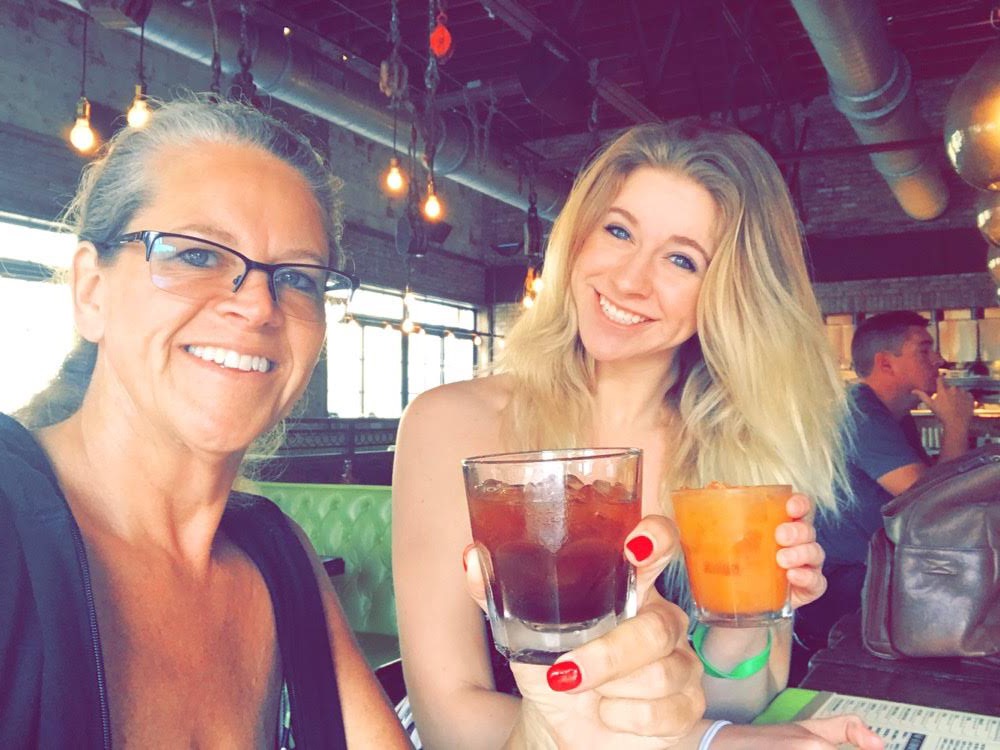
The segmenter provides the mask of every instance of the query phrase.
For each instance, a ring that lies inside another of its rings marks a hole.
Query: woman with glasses
[[[15,420],[0,416],[0,747],[290,747],[409,747],[400,724],[358,650],[326,575],[304,534],[269,501],[231,491],[248,448],[286,416],[305,389],[324,342],[326,315],[348,302],[354,281],[337,266],[336,181],[307,141],[273,118],[237,103],[190,100],[162,106],[145,130],[124,130],[111,141],[105,155],[88,165],[67,218],[79,236],[71,287],[77,329],[83,341],[52,385]]]

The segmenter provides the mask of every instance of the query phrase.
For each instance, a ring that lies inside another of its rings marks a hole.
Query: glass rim
[[[580,448],[522,451],[486,454],[464,458],[461,463],[463,467],[478,465],[508,465],[528,463],[553,462],[560,462],[564,463],[581,460],[592,460],[631,456],[642,457],[643,449],[636,448],[614,447],[592,447],[590,448]]]

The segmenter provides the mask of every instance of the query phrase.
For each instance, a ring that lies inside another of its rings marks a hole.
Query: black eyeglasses
[[[358,283],[354,277],[334,268],[320,265],[293,263],[268,264],[253,260],[233,249],[201,238],[180,234],[147,230],[123,234],[102,246],[108,248],[140,241],[145,247],[152,283],[159,289],[191,299],[207,299],[226,293],[237,293],[251,270],[260,270],[266,274],[271,297],[284,313],[299,319],[318,322],[326,321],[327,307],[340,307],[342,315]]]

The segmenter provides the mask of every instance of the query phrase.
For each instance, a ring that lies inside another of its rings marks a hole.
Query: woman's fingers
[[[655,582],[666,566],[679,550],[679,534],[673,521],[662,515],[650,515],[643,518],[626,538],[625,547],[626,558],[636,567],[637,594],[639,603],[645,602],[647,593],[652,589]]]
[[[691,651],[687,641],[688,618],[681,609],[655,595],[640,611],[637,616],[623,622],[608,633],[562,656],[549,672],[576,667],[579,679],[574,686],[576,692],[592,689],[626,676],[653,662],[669,656],[679,650]],[[681,669],[674,677],[679,683],[676,689],[683,688],[692,676]],[[689,660],[690,671],[695,671],[700,668],[696,660]]]
[[[856,715],[843,715],[829,718],[802,720],[799,724],[813,733],[835,746],[842,745],[848,743],[862,750],[883,750],[884,744],[881,738],[877,735]]]
[[[667,656],[645,665],[621,677],[609,681],[595,688],[601,695],[607,698],[640,699],[661,696],[667,696],[678,691],[682,691],[691,686],[700,684],[704,668],[692,650],[685,648],[677,648]]]
[[[704,695],[699,688],[680,692],[658,700],[614,699],[603,698],[598,705],[598,714],[603,724],[612,731],[628,734],[674,741],[688,734],[705,711]]]
[[[811,523],[801,520],[796,520],[779,524],[776,529],[775,534],[776,541],[782,546],[787,547],[815,542],[816,538],[815,528]]]
[[[486,584],[482,564],[487,559],[485,555],[481,555],[478,546],[474,543],[466,546],[463,552],[463,564],[465,568],[465,580],[468,592],[472,598],[483,611],[487,613]]]
[[[813,503],[809,497],[801,493],[797,493],[790,496],[786,504],[786,512],[791,519],[795,520],[800,519],[805,519],[811,526],[815,513],[815,508]]]
[[[821,568],[825,558],[825,551],[816,541],[779,549],[777,556],[777,561],[780,566],[786,569],[791,569],[801,567]]]

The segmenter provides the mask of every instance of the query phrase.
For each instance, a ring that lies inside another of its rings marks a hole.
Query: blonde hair
[[[591,440],[594,363],[581,344],[570,284],[571,268],[583,242],[598,225],[629,175],[639,167],[652,167],[685,176],[704,187],[718,208],[717,248],[705,276],[697,304],[697,333],[678,350],[674,363],[675,376],[663,399],[679,417],[662,477],[661,502],[672,487],[701,486],[714,480],[735,484],[787,483],[810,496],[823,511],[835,509],[834,488],[846,485],[840,427],[845,410],[845,398],[805,266],[795,211],[780,171],[762,147],[746,134],[722,124],[687,119],[665,124],[639,125],[627,131],[600,153],[578,177],[549,237],[543,276],[545,290],[511,329],[498,370],[513,377],[512,397],[502,416],[512,447],[530,449],[569,447]]]

